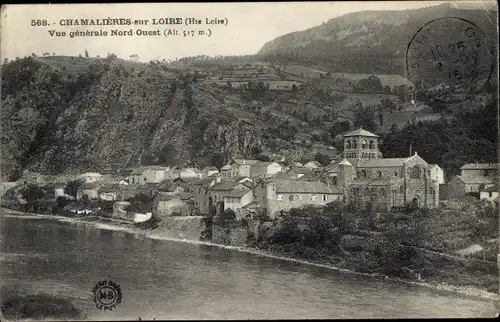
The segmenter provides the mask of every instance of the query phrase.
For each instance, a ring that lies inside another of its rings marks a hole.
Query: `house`
[[[300,167],[299,167],[292,165],[288,171],[286,172],[290,177],[295,178],[299,178],[305,175],[305,174],[309,174],[312,170],[310,168]]]
[[[454,199],[461,198],[470,193],[475,193],[479,194],[480,190],[483,190],[490,187],[494,185],[495,181],[491,177],[479,176],[464,176],[460,175],[456,176],[446,184],[446,195],[448,199]]]
[[[105,200],[108,201],[115,201],[121,199],[121,189],[119,184],[105,183],[98,190],[99,199]]]
[[[261,178],[272,176],[282,171],[282,166],[279,164],[275,162],[263,162],[259,161],[259,162],[252,164],[250,170],[250,177],[252,178],[259,177],[263,177]]]
[[[442,169],[436,164],[429,164],[428,171],[429,169],[431,181],[432,180],[436,180],[439,184],[444,184],[444,173]]]
[[[181,178],[196,178],[200,179],[203,178],[204,174],[204,172],[203,171],[196,168],[185,168],[180,171],[179,176]]]
[[[461,176],[464,178],[485,177],[494,178],[498,178],[498,164],[492,164],[470,163],[462,166],[461,169]]]
[[[247,205],[253,201],[253,190],[241,184],[230,190],[227,194],[223,196],[224,210],[228,209],[232,209],[236,214],[238,219],[242,217],[240,212],[241,208]]]
[[[158,183],[166,179],[166,173],[169,169],[168,167],[156,166],[148,166],[146,167],[140,167],[133,170],[129,176],[129,183],[134,184],[140,184],[140,185],[148,183]]]
[[[499,194],[499,190],[498,186],[494,185],[480,190],[480,200],[484,200],[493,201],[498,198]]]
[[[182,193],[174,195],[165,194],[160,192],[155,196],[153,204],[153,216],[157,218],[159,217],[172,216],[190,216],[194,214],[194,210],[192,196],[187,193]]]
[[[240,159],[236,158],[231,160],[228,164],[221,168],[221,177],[224,178],[247,177],[251,176],[250,170],[252,165],[260,161],[254,160]]]
[[[58,183],[54,184],[54,198],[57,199],[58,197],[62,197],[67,198],[69,197],[65,192],[64,190],[66,185],[63,183]]]
[[[470,163],[462,166],[461,169],[461,174],[453,178],[445,185],[446,197],[449,199],[461,198],[467,194],[472,193],[477,193],[480,198],[480,191],[488,188],[494,185],[497,181],[497,176],[498,172],[497,170],[498,164],[488,164]]]
[[[171,180],[165,180],[161,182],[157,188],[157,191],[162,193],[165,195],[176,195],[185,192],[185,188],[181,183]]]
[[[204,177],[209,177],[215,175],[216,175],[220,172],[219,171],[215,166],[205,166],[202,171],[204,172]]]
[[[317,161],[310,161],[303,165],[305,166],[303,166],[304,168],[315,169],[321,167],[322,167],[321,163],[320,163]]]
[[[0,197],[4,195],[7,191],[8,190],[16,186],[18,184],[15,182],[0,182]]]
[[[253,182],[248,178],[238,178],[235,180],[221,179],[217,182],[207,189],[208,202],[208,206],[212,205],[217,207],[217,213],[221,212],[225,209],[224,202],[224,198],[231,195],[231,192],[235,189],[247,189],[251,190],[253,186]],[[232,198],[230,202],[233,202]]]
[[[102,174],[94,172],[87,172],[80,175],[80,178],[84,180],[84,182],[89,183],[94,182],[98,182],[101,180],[102,176]]]
[[[82,199],[85,195],[90,199],[98,199],[99,196],[98,191],[100,187],[100,184],[96,182],[88,182],[90,183],[85,183],[80,186],[77,191],[77,200],[78,200]]]
[[[336,187],[330,188],[321,182],[314,182],[290,180],[278,180],[271,178],[255,186],[255,201],[262,205],[266,214],[272,218],[276,217],[276,214],[282,211],[287,211],[292,208],[296,208],[307,205],[314,205],[323,206],[330,202],[343,199],[344,195],[343,191]]]
[[[180,174],[181,169],[177,168],[170,168],[170,169],[166,171],[165,175],[165,179],[170,180],[172,180],[178,178]]]

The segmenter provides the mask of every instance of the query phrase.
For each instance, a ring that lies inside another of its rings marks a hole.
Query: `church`
[[[346,202],[358,209],[370,209],[384,211],[405,206],[435,208],[439,206],[439,181],[431,179],[430,170],[430,165],[416,153],[412,156],[404,158],[384,158],[378,147],[380,137],[361,128],[343,135],[344,150],[338,161],[328,166],[326,179],[329,186],[337,186],[344,191]]]

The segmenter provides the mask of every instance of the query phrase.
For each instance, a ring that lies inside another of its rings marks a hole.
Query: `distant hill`
[[[279,37],[265,44],[257,54],[269,60],[287,63],[310,64],[323,67],[332,72],[338,72],[388,74],[395,74],[404,76],[404,59],[407,46],[413,35],[424,25],[434,19],[445,17],[457,17],[466,19],[474,23],[496,42],[497,8],[495,4],[479,4],[448,4],[411,10],[393,11],[366,11],[351,13],[332,19],[321,25],[302,31],[293,32]],[[443,39],[448,35],[442,34]]]

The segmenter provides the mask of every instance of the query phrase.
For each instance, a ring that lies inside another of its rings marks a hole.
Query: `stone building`
[[[345,192],[347,202],[359,209],[365,209],[369,208],[382,211],[397,207],[409,206],[435,208],[439,203],[439,182],[432,179],[428,163],[415,152],[413,156],[405,158],[384,158],[378,147],[378,136],[363,129],[359,129],[344,135],[344,151],[342,155],[344,158],[336,167],[332,167],[328,178],[330,186],[336,185]]]
[[[252,160],[242,159],[234,158],[236,159],[229,160],[231,161],[220,169],[221,177],[225,179],[229,178],[244,177],[251,177],[251,166],[260,161],[256,160]]]
[[[251,177],[253,178],[260,177],[262,178],[272,176],[282,171],[282,166],[279,164],[275,162],[263,162],[259,161],[251,165],[250,172]]]
[[[492,186],[498,181],[498,164],[486,164],[472,163],[470,164],[466,164],[461,167],[461,174],[451,179],[446,185],[446,197],[449,199],[455,199],[460,198],[470,193],[479,193],[480,191]]]
[[[285,211],[307,205],[312,205],[323,206],[330,202],[343,199],[343,192],[335,187],[330,188],[321,182],[314,182],[291,180],[282,180],[271,178],[256,185],[254,189],[255,201],[261,205],[264,211],[270,218],[274,218],[281,211]]]

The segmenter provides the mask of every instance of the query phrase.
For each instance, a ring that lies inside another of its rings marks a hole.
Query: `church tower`
[[[378,148],[378,136],[361,128],[359,129],[348,133],[343,136],[344,146],[343,157],[350,161],[352,163],[357,165],[358,161],[362,160],[373,159],[377,159],[382,158],[382,154]]]

